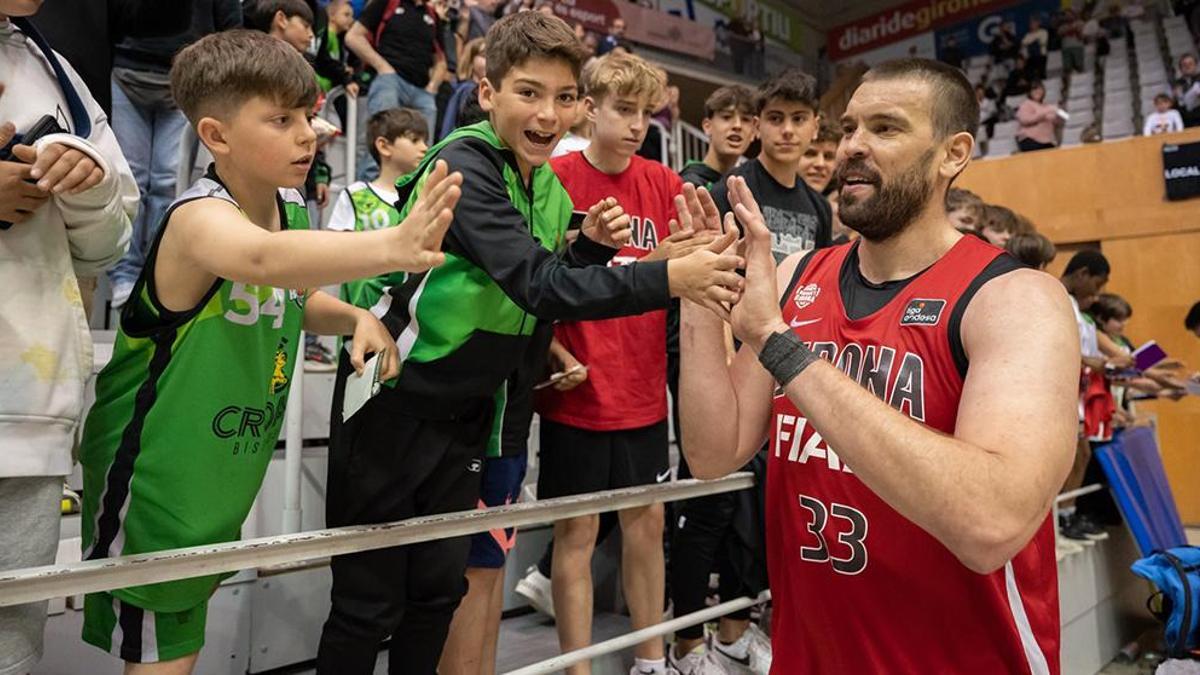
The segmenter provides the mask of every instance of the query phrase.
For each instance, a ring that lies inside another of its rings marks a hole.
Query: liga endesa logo
[[[829,43],[830,56],[835,59],[876,48],[941,26],[955,23],[981,13],[999,5],[1011,4],[1012,0],[916,0],[893,10],[888,10],[837,28],[832,31]]]

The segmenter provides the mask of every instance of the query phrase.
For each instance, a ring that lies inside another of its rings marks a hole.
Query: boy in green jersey
[[[376,523],[474,508],[480,496],[480,473],[493,422],[495,394],[531,343],[540,320],[609,318],[664,308],[671,296],[686,297],[724,314],[721,303],[736,301],[741,285],[735,254],[723,254],[736,233],[717,238],[710,247],[673,260],[607,266],[630,235],[630,220],[612,198],[577,206],[583,215],[579,236],[568,247],[565,232],[575,206],[547,164],[554,146],[574,120],[583,52],[568,24],[539,12],[522,12],[500,19],[487,34],[487,76],[480,82],[479,101],[489,120],[455,130],[428,152],[420,167],[397,183],[401,216],[414,205],[414,191],[432,177],[431,168],[441,160],[463,175],[463,195],[443,245],[447,263],[430,273],[386,276],[371,280],[382,292],[372,307],[398,342],[402,364],[399,377],[343,424],[335,413],[332,425],[326,519],[329,526]],[[379,644],[391,635],[389,664],[391,673],[432,674],[436,669],[452,616],[465,590],[463,576],[471,540],[461,537],[334,557],[332,607],[318,649],[317,673],[372,673]],[[340,367],[333,405],[338,412],[348,370]]]
[[[338,231],[369,231],[392,227],[400,222],[395,184],[400,177],[415,170],[427,151],[427,122],[419,112],[405,108],[389,108],[376,113],[369,118],[366,127],[366,138],[369,152],[381,169],[379,177],[371,181],[357,181],[349,185],[338,197],[327,224],[327,229]],[[356,295],[365,285],[360,279],[341,284],[341,299],[368,308],[378,301],[378,296],[359,302]]]
[[[307,121],[318,87],[304,58],[286,43],[258,32],[238,30],[209,35],[178,54],[172,69],[172,94],[215,160],[204,177],[169,207],[144,269],[123,312],[112,360],[99,376],[79,455],[84,471],[83,542],[87,560],[235,540],[257,493],[283,420],[300,331],[354,336],[351,363],[361,370],[365,353],[381,353],[388,377],[398,372],[394,342],[376,317],[311,288],[393,270],[422,271],[441,262],[440,244],[459,194],[460,177],[436,166],[414,206],[396,228],[352,234],[310,231],[299,191],[315,152],[315,135]],[[127,661],[127,672],[189,673],[203,644],[207,600],[222,577],[213,575],[87,595],[83,639]]]

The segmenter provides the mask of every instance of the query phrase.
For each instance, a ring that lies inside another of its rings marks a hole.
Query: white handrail
[[[482,509],[414,518],[397,522],[335,528],[61,565],[29,568],[0,572],[0,606],[9,606],[91,592],[276,565],[490,531],[494,529],[521,526],[749,488],[755,484],[752,473],[740,472],[713,481],[685,480]]]
[[[1056,505],[1068,500],[1081,496],[1102,490],[1105,486],[1102,484],[1097,483],[1059,494],[1054,501]]]
[[[770,600],[770,592],[766,591],[757,599],[745,597],[732,600],[636,631],[631,632],[611,639],[553,657],[549,659],[505,673],[505,675],[542,675],[558,671],[580,662],[631,647],[652,638],[662,636],[683,628],[699,624]]]
[[[707,152],[710,139],[702,130],[684,121],[678,121],[675,126],[675,156],[676,170],[681,171],[690,161],[702,161]]]
[[[660,152],[659,154],[660,162],[677,171],[678,169],[672,166],[671,159],[670,143],[671,139],[671,130],[656,119],[651,119],[649,124],[659,130],[660,146]]]

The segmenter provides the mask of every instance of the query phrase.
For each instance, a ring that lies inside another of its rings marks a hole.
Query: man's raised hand
[[[727,183],[732,213],[726,215],[726,228],[735,228],[734,216],[744,229],[746,269],[745,289],[739,302],[731,309],[730,322],[737,337],[759,351],[769,334],[777,331],[782,324],[777,286],[776,267],[771,245],[772,238],[758,205],[743,178],[730,176]]]

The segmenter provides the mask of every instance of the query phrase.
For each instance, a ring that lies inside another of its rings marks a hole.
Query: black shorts
[[[538,479],[538,498],[543,499],[664,482],[671,479],[668,452],[668,425],[666,420],[642,428],[614,431],[594,431],[560,424],[543,418],[540,425],[540,467]]]

